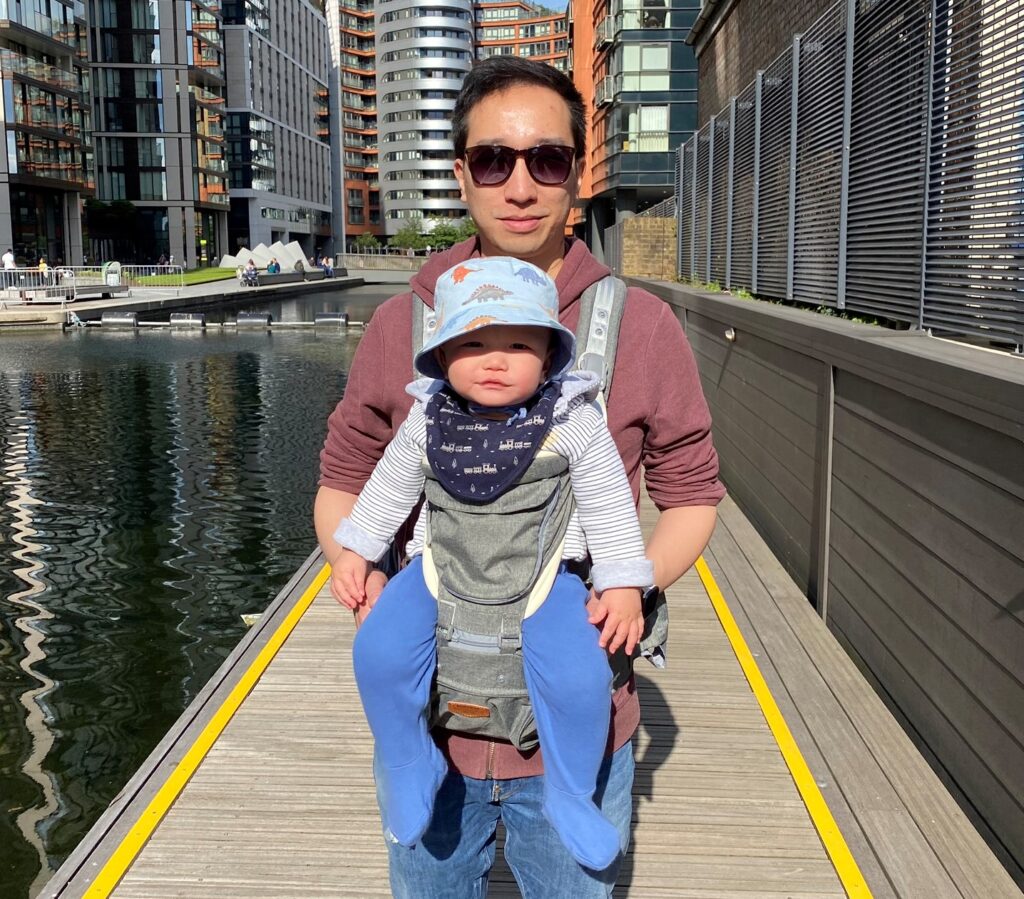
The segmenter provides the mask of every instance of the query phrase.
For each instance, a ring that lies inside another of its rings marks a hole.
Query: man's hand
[[[624,645],[627,656],[631,656],[643,633],[644,621],[641,605],[641,593],[640,588],[609,588],[587,603],[590,624],[603,625],[598,644],[612,654]]]

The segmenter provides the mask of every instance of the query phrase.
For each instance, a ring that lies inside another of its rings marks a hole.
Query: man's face
[[[454,162],[454,172],[479,233],[483,256],[508,255],[531,262],[554,277],[561,266],[564,250],[564,227],[578,191],[578,162],[574,165],[566,183],[551,186],[538,184],[527,171],[525,158],[518,158],[510,178],[499,186],[476,186],[469,172],[464,157]],[[515,149],[528,149],[543,144],[574,146],[568,105],[557,93],[545,87],[518,85],[490,95],[473,107],[468,117],[467,149],[482,145],[501,145]]]

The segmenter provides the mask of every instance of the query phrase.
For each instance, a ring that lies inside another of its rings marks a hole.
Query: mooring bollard
[[[246,312],[239,312],[236,317],[236,326],[240,328],[260,328],[269,329],[271,324],[271,315],[268,313]]]
[[[171,313],[170,318],[170,327],[175,328],[200,329],[205,328],[206,322],[204,313]]]
[[[101,325],[106,328],[123,329],[131,329],[133,330],[138,328],[137,314],[134,312],[102,312],[100,321]]]
[[[331,327],[347,329],[349,324],[349,316],[347,312],[317,312],[314,316],[314,328]]]

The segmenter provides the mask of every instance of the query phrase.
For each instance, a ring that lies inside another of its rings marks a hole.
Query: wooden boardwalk
[[[1021,894],[937,779],[735,507],[727,501],[706,558],[715,583],[691,573],[669,592],[672,622],[668,669],[637,668],[644,718],[636,743],[637,768],[632,846],[615,896],[738,899],[841,896],[850,895],[1008,898]],[[198,700],[191,719],[181,723],[41,895],[45,896],[188,897],[362,897],[390,895],[371,773],[371,740],[358,701],[350,665],[351,616],[321,589],[276,651],[274,641],[298,594],[313,581],[320,566],[311,561],[247,645],[227,662],[223,678]],[[740,668],[745,640],[802,752],[769,727],[772,714]],[[730,638],[708,592],[716,582],[743,635]],[[509,870],[498,863],[489,896],[519,896]],[[843,839],[827,832],[830,812],[856,860],[830,857],[825,844],[843,846]],[[244,683],[254,656],[271,659],[250,692]],[[811,765],[802,796],[787,760],[801,762]],[[812,822],[815,800],[807,783],[827,817]],[[231,691],[246,698],[231,715]]]

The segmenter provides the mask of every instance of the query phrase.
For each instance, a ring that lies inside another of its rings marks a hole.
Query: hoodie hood
[[[580,296],[588,287],[610,274],[610,269],[595,259],[582,240],[568,237],[563,263],[555,279],[559,297],[559,312],[561,320],[566,321],[567,311],[578,305]],[[434,308],[434,288],[438,278],[445,272],[457,264],[480,256],[478,239],[473,237],[442,252],[431,254],[420,270],[410,279],[410,287],[430,308]],[[570,321],[576,321],[576,315],[570,315]]]

